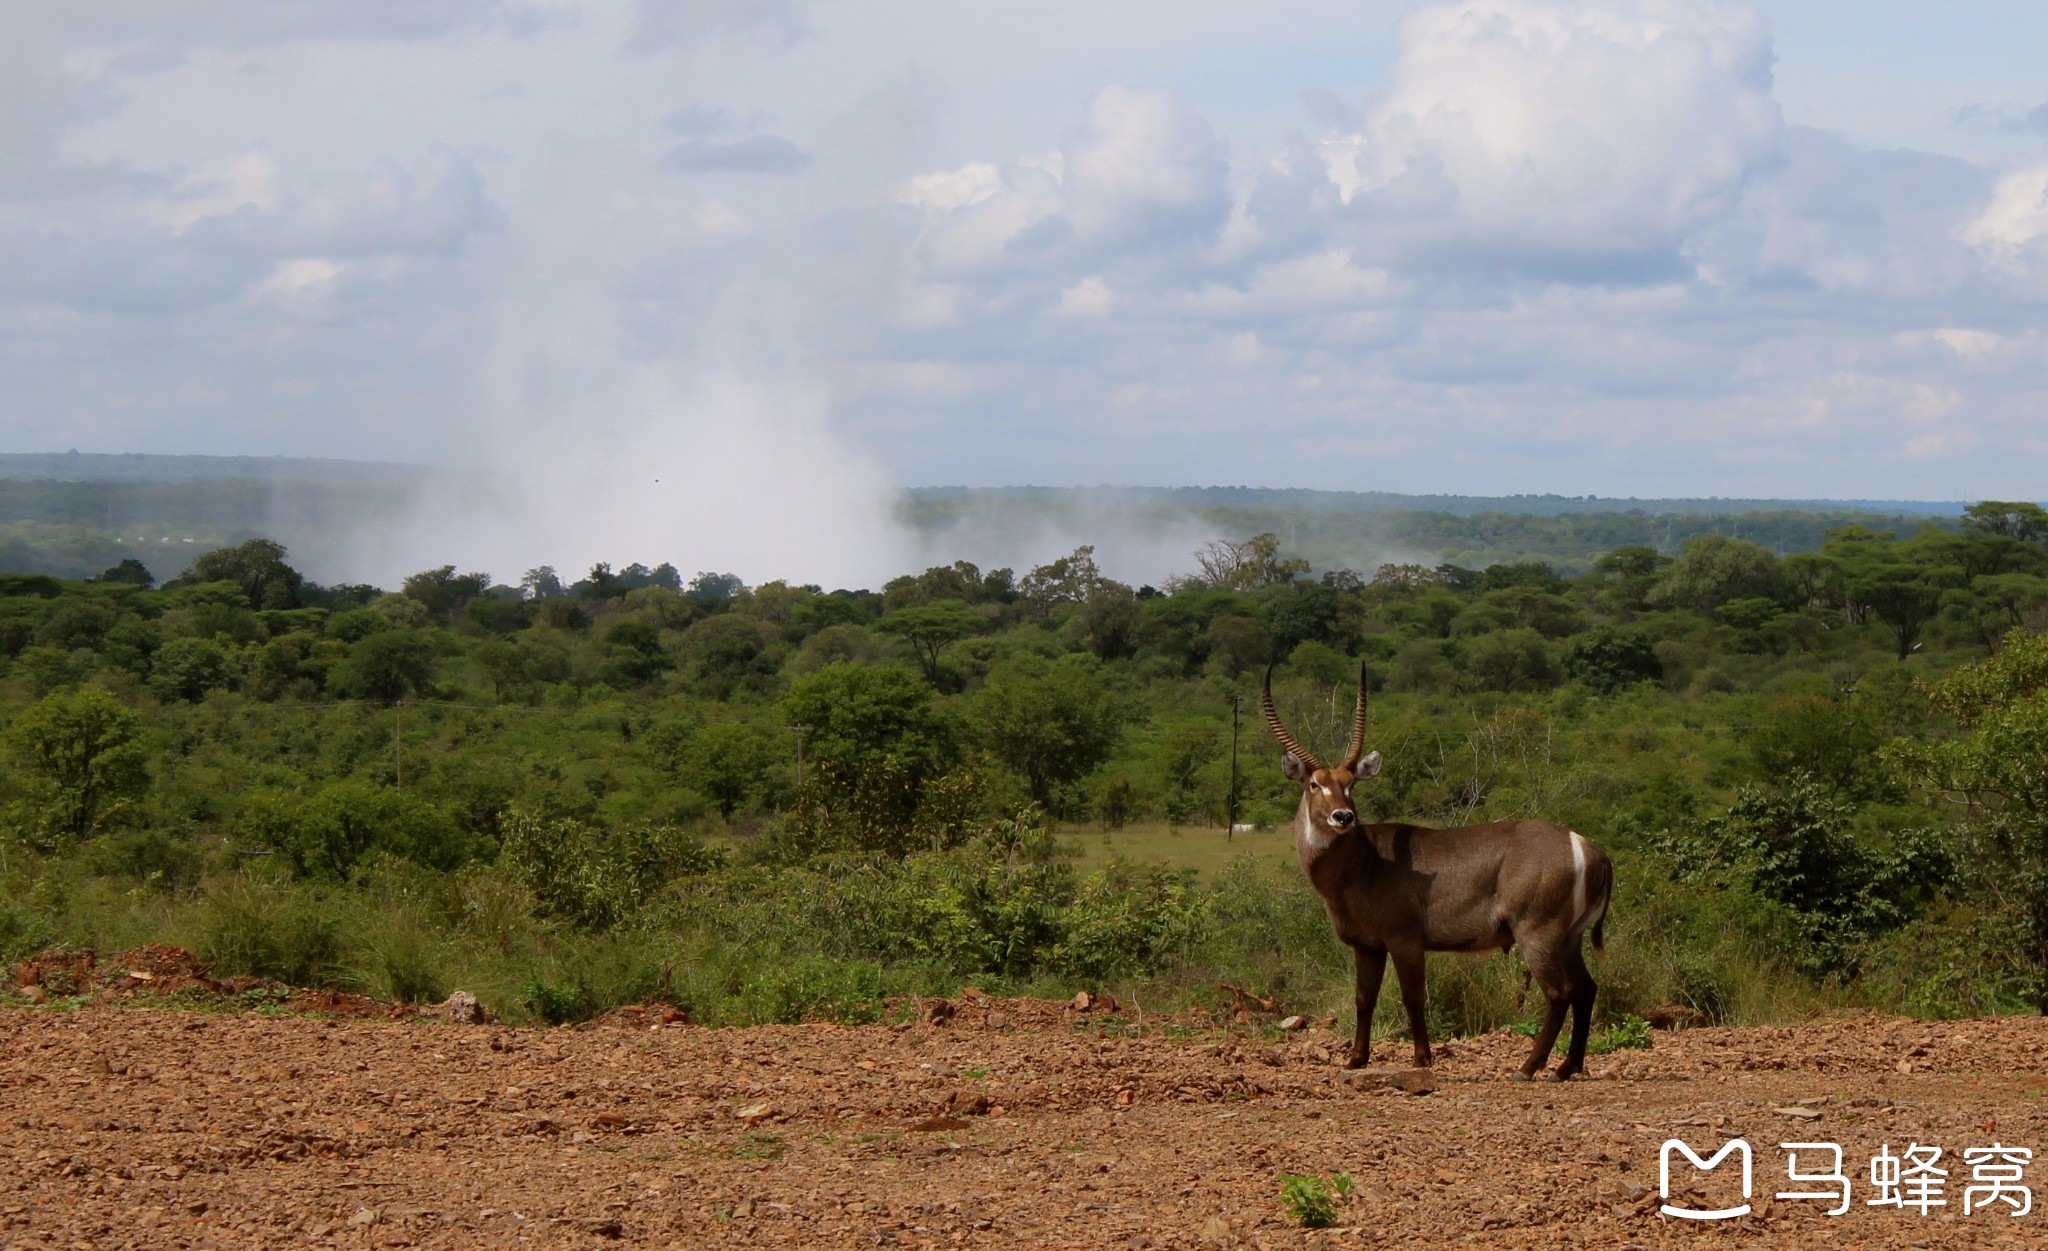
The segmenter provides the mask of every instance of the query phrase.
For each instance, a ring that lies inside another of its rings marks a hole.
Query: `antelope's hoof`
[[[1515,1071],[1509,1075],[1508,1080],[1512,1082],[1525,1083],[1532,1080],[1530,1074],[1520,1071]]]
[[[1344,1065],[1345,1069],[1354,1070],[1368,1067],[1370,1063],[1369,1053],[1362,1053],[1354,1050],[1347,1058]]]

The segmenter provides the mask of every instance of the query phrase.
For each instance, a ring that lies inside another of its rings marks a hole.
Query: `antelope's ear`
[[[1289,779],[1298,783],[1303,782],[1309,777],[1310,773],[1308,766],[1291,752],[1283,753],[1282,766],[1283,774]]]
[[[1382,755],[1377,751],[1373,751],[1365,756],[1358,762],[1353,771],[1355,780],[1365,780],[1375,777],[1380,773],[1383,762]]]

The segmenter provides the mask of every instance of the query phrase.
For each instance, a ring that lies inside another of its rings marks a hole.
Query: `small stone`
[[[991,1107],[991,1100],[987,1095],[974,1092],[954,1092],[946,1101],[944,1111],[948,1114],[956,1116],[971,1116],[987,1114]]]
[[[1802,1120],[1817,1120],[1822,1115],[1819,1110],[1802,1106],[1786,1106],[1772,1109],[1776,1114]]]
[[[941,1115],[928,1118],[909,1127],[911,1132],[934,1132],[955,1131],[969,1128],[969,1123],[956,1117]]]
[[[986,1022],[987,1028],[1000,1030],[1009,1028],[1010,1021],[1006,1014],[996,1012],[992,1012],[987,1015]]]
[[[369,1207],[360,1207],[348,1218],[347,1225],[355,1227],[364,1227],[375,1225],[381,1218],[381,1214],[377,1209]]]
[[[1309,1023],[1306,1017],[1299,1015],[1290,1015],[1279,1021],[1278,1028],[1284,1032],[1294,1032],[1304,1029]]]
[[[735,1114],[738,1118],[751,1124],[770,1118],[777,1114],[772,1102],[763,1101],[740,1107]]]
[[[1084,1013],[1088,1011],[1092,1001],[1092,996],[1086,991],[1076,992],[1071,1004],[1074,1011]]]

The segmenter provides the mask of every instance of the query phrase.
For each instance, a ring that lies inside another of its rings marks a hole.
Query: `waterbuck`
[[[1389,955],[1393,961],[1412,1035],[1416,1066],[1432,1064],[1425,1015],[1425,952],[1481,953],[1521,946],[1528,973],[1548,999],[1548,1015],[1516,1080],[1531,1079],[1547,1063],[1568,1008],[1574,1018],[1566,1058],[1551,1077],[1563,1081],[1582,1071],[1596,986],[1583,958],[1582,937],[1589,926],[1597,950],[1613,885],[1611,863],[1601,849],[1576,832],[1541,820],[1515,820],[1440,830],[1403,823],[1360,825],[1352,798],[1353,786],[1380,773],[1381,753],[1365,754],[1368,700],[1366,674],[1361,669],[1351,741],[1344,761],[1333,768],[1320,763],[1286,728],[1274,709],[1268,668],[1260,706],[1268,725],[1285,749],[1283,773],[1303,788],[1295,822],[1295,846],[1301,867],[1324,903],[1338,938],[1355,952],[1357,1029],[1348,1067],[1364,1067],[1370,1059],[1370,1025]]]

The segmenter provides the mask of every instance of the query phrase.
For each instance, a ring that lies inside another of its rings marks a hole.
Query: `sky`
[[[0,8],[0,446],[10,449],[320,455],[444,464],[469,475],[429,519],[501,565],[558,548],[569,563],[634,531],[692,535],[711,559],[851,574],[906,557],[887,503],[903,484],[1233,484],[1416,492],[1954,499],[2039,497],[2047,466],[2048,286],[2048,6],[2020,1],[1447,0],[1437,3],[837,0],[70,0]]]

